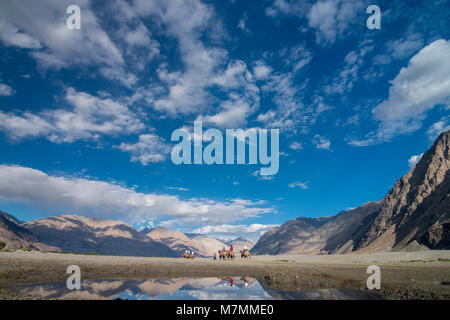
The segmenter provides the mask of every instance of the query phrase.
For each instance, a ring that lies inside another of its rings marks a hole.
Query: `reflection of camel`
[[[241,255],[241,259],[243,258],[247,259],[251,259],[251,255],[249,251],[250,250],[242,250],[240,251]]]
[[[247,288],[249,284],[250,280],[250,277],[244,276],[245,277],[241,277],[240,280],[244,282],[244,287]]]

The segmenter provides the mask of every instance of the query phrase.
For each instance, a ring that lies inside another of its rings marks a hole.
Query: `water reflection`
[[[83,280],[81,290],[68,290],[65,282],[58,282],[30,285],[23,285],[18,287],[18,291],[24,295],[49,299],[116,299],[139,300],[247,300],[295,299],[293,300],[316,299],[382,299],[379,295],[364,291],[333,289],[307,290],[301,291],[286,291],[273,289],[261,284],[255,279],[243,275],[243,277],[195,278],[162,279],[138,280]]]

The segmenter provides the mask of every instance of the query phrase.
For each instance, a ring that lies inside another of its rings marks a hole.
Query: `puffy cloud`
[[[308,189],[309,188],[307,184],[307,182],[293,182],[288,185],[290,189],[291,188],[294,188],[299,187],[304,190]]]
[[[274,0],[271,6],[267,7],[265,11],[267,16],[275,17],[282,14],[289,15],[294,14],[292,15],[302,16],[306,13],[306,9],[308,5],[306,1],[286,0]]]
[[[17,115],[10,113],[5,113],[0,110],[0,129],[8,134],[11,138],[16,139],[20,139],[26,137],[34,137],[43,135],[47,136],[52,129],[52,125],[40,116],[25,112],[21,115]]]
[[[0,83],[0,96],[11,96],[15,94],[15,91],[9,86],[5,84]]]
[[[252,172],[251,171],[251,176],[257,177],[258,180],[265,181],[269,181],[274,180],[275,176],[273,175],[270,176],[266,175],[262,175],[260,174],[260,170],[256,170]]]
[[[133,133],[144,129],[144,125],[140,121],[129,109],[128,107],[109,98],[102,99],[83,92],[77,92],[74,88],[69,88],[64,99],[72,106],[72,110],[58,109],[51,110],[47,109],[42,111],[36,115],[29,112],[25,112],[19,115],[0,111],[0,130],[5,131],[11,138],[18,139],[29,137],[44,136],[48,139],[56,143],[67,142],[72,142],[76,140],[97,139],[102,135],[116,135],[122,133]]]
[[[330,140],[317,134],[316,134],[313,139],[312,141],[316,148],[319,149],[326,150],[330,150],[331,144]]]
[[[223,29],[219,27],[220,21],[215,14],[214,7],[199,0],[185,0],[181,1],[167,0],[148,1],[136,0],[133,7],[141,16],[150,17],[164,26],[165,36],[174,37],[177,41],[180,61],[182,66],[178,68],[171,68],[166,64],[161,65],[156,72],[162,85],[148,90],[153,92],[145,95],[147,101],[157,110],[163,112],[175,118],[181,114],[200,114],[199,118],[208,123],[223,127],[232,127],[245,125],[248,116],[259,106],[259,90],[254,84],[254,78],[243,61],[229,59],[227,50],[211,44],[225,36]],[[207,40],[212,40],[206,45]]]
[[[289,50],[285,49],[280,52],[281,56],[284,58],[284,62],[286,66],[288,66],[292,68],[293,73],[296,73],[306,65],[310,63],[312,59],[312,53],[308,50],[302,45],[297,45],[290,48]]]
[[[359,80],[359,76],[360,70],[364,62],[364,57],[375,48],[370,41],[363,41],[357,50],[350,51],[346,56],[344,60],[344,64],[342,68],[336,76],[332,79],[331,83],[324,86],[324,91],[328,94],[339,94],[341,95],[349,91],[353,88],[354,83]]]
[[[389,92],[389,99],[382,102],[372,111],[377,119],[387,122],[403,122],[422,114],[433,107],[437,104],[446,102],[450,94],[450,42],[442,39],[436,41],[425,47],[411,59],[407,67],[401,69],[398,75],[391,82],[391,86]]]
[[[239,199],[233,199],[221,202],[208,199],[197,199],[181,200],[179,197],[165,194],[147,193],[141,193],[127,187],[113,183],[82,178],[57,176],[49,175],[39,170],[20,166],[0,165],[0,198],[3,200],[20,202],[42,207],[54,211],[60,211],[91,216],[92,215],[103,217],[123,219],[132,223],[146,219],[151,220],[173,218],[183,224],[189,223],[202,224],[230,223],[236,221],[259,216],[273,211],[271,207],[261,206],[262,202],[255,202]]]
[[[321,0],[316,2],[311,8],[308,14],[308,23],[310,27],[316,30],[316,39],[317,43],[326,44],[335,42],[338,36],[343,35],[348,29],[354,20],[358,12],[362,13],[363,5],[363,1],[357,0],[358,1],[350,0],[329,0],[325,1]]]
[[[227,54],[224,50],[217,48],[204,46],[201,40],[202,32],[212,28],[214,12],[211,7],[198,0],[187,0],[181,1],[166,0],[150,1],[136,0],[133,7],[142,16],[146,17],[150,16],[165,25],[167,35],[177,38],[183,66],[183,71],[177,71],[169,72],[165,66],[160,67],[157,74],[167,88],[166,92],[155,99],[153,103],[154,108],[174,116],[180,113],[189,113],[200,112],[207,106],[211,99],[211,95],[205,88],[212,85],[212,81],[221,65],[225,63]]]
[[[91,9],[89,1],[85,0],[76,3],[81,7],[82,15],[82,32],[68,29],[65,23],[66,17],[66,8],[74,2],[69,0],[37,2],[19,1],[2,1],[0,5],[0,18],[6,21],[7,31],[6,35],[1,38],[6,45],[12,45],[32,49],[39,49],[42,43],[45,52],[35,51],[32,55],[36,57],[41,64],[46,67],[59,67],[71,64],[85,64],[98,63],[108,65],[123,64],[124,60],[120,51],[100,26],[95,15]],[[17,32],[19,28],[23,32]]]
[[[203,234],[218,235],[223,234],[240,234],[244,236],[247,235],[256,234],[261,235],[270,229],[280,226],[276,224],[266,225],[261,224],[241,225],[235,225],[223,224],[218,226],[209,225],[202,227],[196,229],[192,231],[192,233]]]
[[[159,44],[156,40],[152,39],[149,31],[141,21],[139,16],[134,9],[125,0],[116,0],[109,2],[102,9],[117,27],[113,31],[109,30],[109,34],[102,29],[102,22],[92,9],[90,0],[80,0],[75,3],[81,8],[81,30],[71,30],[67,28],[66,23],[67,16],[66,8],[74,3],[70,0],[53,1],[49,0],[31,2],[23,0],[15,1],[1,1],[0,6],[0,27],[2,31],[0,39],[5,45],[28,49],[31,56],[37,60],[41,68],[45,69],[50,68],[55,69],[79,67],[85,66],[98,68],[101,75],[110,80],[117,81],[127,87],[133,87],[138,81],[135,70],[141,70],[147,61],[159,53]],[[108,10],[120,11],[120,15],[108,15]]]
[[[420,34],[413,33],[409,33],[404,37],[400,39],[387,42],[388,51],[394,59],[401,59],[410,57],[412,54],[416,53],[419,49],[423,47],[424,40]]]
[[[441,133],[450,130],[450,120],[449,122],[450,117],[445,118],[445,117],[441,119],[441,120],[436,122],[431,125],[427,131],[427,135],[428,135],[430,141],[434,141]]]
[[[441,39],[433,42],[422,49],[415,55],[410,60],[407,67],[402,68],[396,77],[390,82],[391,86],[389,90],[389,98],[377,105],[372,111],[373,115],[380,123],[377,131],[369,133],[365,139],[349,139],[349,144],[357,146],[365,146],[391,140],[394,136],[415,131],[421,127],[421,122],[427,111],[440,104],[448,105],[450,94],[450,41]]]
[[[265,79],[269,76],[272,71],[272,68],[266,64],[265,63],[264,61],[260,60],[256,62],[253,68],[253,72],[254,76],[257,80],[261,80]]]
[[[202,120],[206,124],[212,124],[219,127],[226,128],[241,128],[245,127],[247,123],[247,119],[248,115],[252,112],[252,102],[247,99],[242,98],[236,94],[230,94],[231,99],[223,102],[221,104],[220,110],[217,114],[208,116],[199,116],[197,120]]]
[[[297,142],[293,142],[288,146],[292,149],[298,151],[303,149],[303,145],[301,143]]]
[[[411,156],[408,160],[408,164],[410,168],[412,168],[419,162],[423,155],[423,152],[422,154],[416,155]]]
[[[264,123],[267,127],[276,128],[296,133],[300,124],[305,123],[311,120],[307,114],[305,114],[304,106],[298,94],[299,89],[294,82],[292,73],[281,73],[283,74],[272,75],[269,80],[262,88],[262,92],[271,92],[274,94],[272,99],[276,106],[276,107],[258,115],[257,121]]]
[[[139,136],[139,141],[133,144],[122,143],[117,147],[122,151],[131,153],[132,156],[131,161],[134,162],[139,162],[145,166],[150,163],[154,163],[164,161],[170,152],[171,148],[165,141],[158,136],[153,134],[144,134]]]
[[[34,49],[38,49],[42,47],[39,41],[35,40],[29,35],[25,33],[19,31],[19,29],[4,19],[0,19],[0,28],[2,31],[0,34],[0,39],[5,45],[10,46],[15,46],[21,48]]]

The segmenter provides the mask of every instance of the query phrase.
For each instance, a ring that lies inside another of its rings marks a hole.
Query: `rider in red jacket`
[[[230,248],[230,252],[233,251],[233,245],[231,244]]]

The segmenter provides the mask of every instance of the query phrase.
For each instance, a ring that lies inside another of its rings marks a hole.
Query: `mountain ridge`
[[[288,221],[281,226],[267,231],[259,240],[253,249],[255,254],[276,254],[285,253],[306,254],[369,253],[384,251],[442,249],[450,249],[450,243],[450,130],[440,134],[429,150],[424,153],[420,161],[406,174],[396,181],[387,194],[379,201],[373,201],[349,211],[342,211],[322,225],[308,223],[310,218],[298,218]]]

